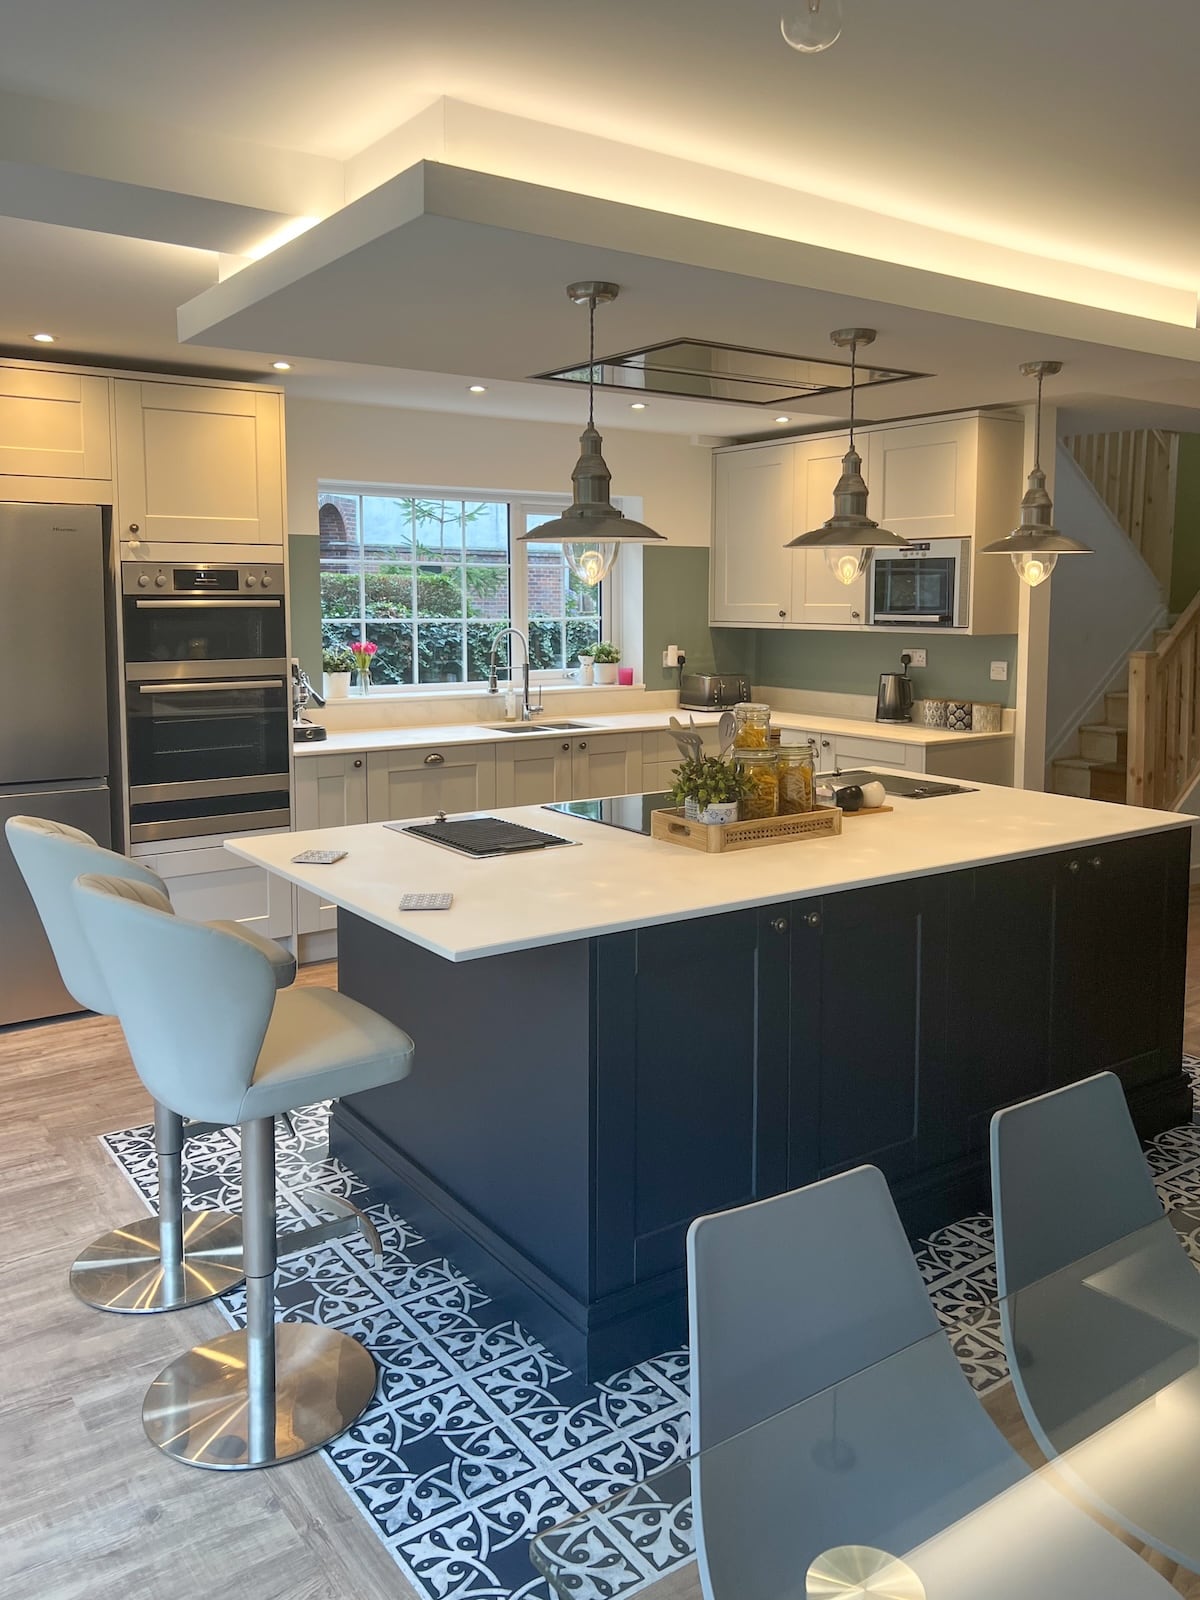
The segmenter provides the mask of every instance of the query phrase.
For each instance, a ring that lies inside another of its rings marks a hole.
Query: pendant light
[[[666,542],[663,535],[628,517],[610,503],[611,474],[601,453],[602,440],[594,425],[595,306],[615,300],[620,286],[608,282],[586,281],[570,284],[566,292],[573,303],[589,307],[588,424],[580,439],[581,453],[572,474],[573,504],[559,517],[517,536],[520,543],[561,542],[568,567],[587,587],[595,587],[610,573],[623,543]]]
[[[872,550],[877,548],[898,549],[907,548],[910,542],[902,536],[882,528],[866,515],[868,491],[861,474],[862,461],[854,445],[857,346],[874,342],[876,331],[867,327],[835,330],[830,336],[834,345],[851,350],[850,415],[849,447],[842,461],[842,474],[835,488],[833,515],[824,525],[792,539],[785,548],[822,550],[832,574],[844,585],[850,586],[866,568]]]
[[[787,44],[799,52],[806,54],[819,53],[827,49],[839,39],[842,29],[842,0],[792,0],[781,17],[780,26],[782,35]]]
[[[1046,477],[1040,462],[1042,388],[1044,377],[1060,372],[1063,364],[1057,361],[1037,361],[1022,364],[1020,370],[1023,375],[1037,377],[1037,393],[1035,415],[1035,463],[1028,476],[1026,492],[1021,503],[1021,520],[1017,528],[1006,536],[984,547],[980,554],[1009,554],[1021,579],[1030,587],[1036,587],[1049,578],[1060,554],[1093,554],[1090,548],[1060,532],[1054,525],[1052,500],[1046,488]]]

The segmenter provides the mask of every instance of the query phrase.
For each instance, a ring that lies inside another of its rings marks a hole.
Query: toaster
[[[730,707],[751,699],[751,686],[749,678],[740,674],[713,674],[685,673],[681,675],[679,704],[681,709],[708,710]]]

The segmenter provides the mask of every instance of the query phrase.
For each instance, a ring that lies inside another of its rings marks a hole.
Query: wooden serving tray
[[[835,808],[824,808],[810,812],[723,824],[708,824],[687,820],[681,808],[655,810],[651,814],[651,838],[682,845],[708,854],[723,853],[772,844],[787,843],[841,834],[842,812]]]
[[[846,811],[842,813],[846,818],[875,816],[893,812],[894,808],[890,805],[885,804],[878,807],[869,808],[863,807],[856,811]]]

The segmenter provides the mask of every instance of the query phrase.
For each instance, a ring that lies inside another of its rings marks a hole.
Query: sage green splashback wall
[[[708,625],[709,599],[708,588],[709,552],[706,547],[648,546],[643,548],[643,606],[644,680],[648,689],[674,688],[678,680],[677,670],[661,667],[662,650],[673,643],[686,652],[688,672],[743,671],[753,675],[755,636],[752,630],[711,629]]]
[[[1015,703],[1016,636],[954,637],[927,630],[915,631],[913,637],[889,634],[708,628],[708,549],[701,547],[666,546],[643,549],[643,599],[644,677],[649,688],[674,687],[676,671],[661,667],[661,650],[672,642],[687,652],[687,671],[746,671],[756,685],[874,695],[880,672],[900,669],[899,655],[906,644],[926,648],[930,666],[912,671],[916,696],[998,701],[1009,707]],[[993,659],[1008,663],[1008,681],[992,681],[989,670]]]
[[[927,649],[929,667],[910,669],[916,698],[934,697],[999,702],[1009,707],[1015,703],[1016,636],[951,637],[932,630],[915,631],[912,637],[898,634],[844,633],[831,630],[793,632],[760,630],[754,682],[759,685],[843,693],[876,694],[880,672],[900,669],[900,653],[909,644]],[[1008,665],[1007,682],[990,679],[990,662],[1004,659]]]
[[[320,540],[314,536],[293,534],[288,536],[290,624],[293,651],[316,689],[320,692],[322,664],[320,597]]]

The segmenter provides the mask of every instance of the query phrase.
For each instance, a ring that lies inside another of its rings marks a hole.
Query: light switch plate
[[[906,647],[905,651],[911,658],[910,665],[914,667],[919,667],[923,668],[927,666],[927,650],[923,648],[914,648]]]
[[[1001,660],[991,662],[990,676],[992,681],[1007,681],[1008,675],[1008,665],[1007,661]]]

